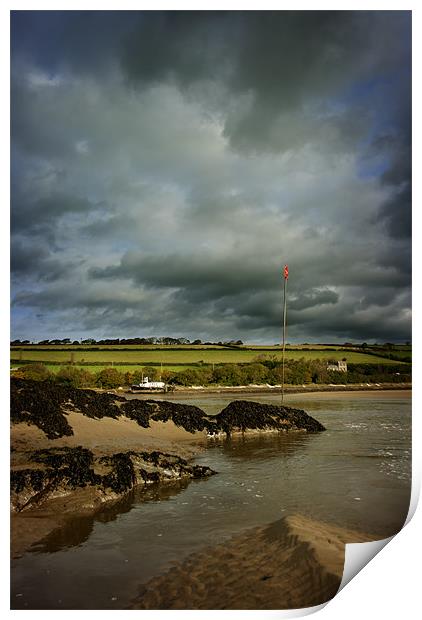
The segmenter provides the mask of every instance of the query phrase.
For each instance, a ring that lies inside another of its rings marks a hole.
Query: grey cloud
[[[297,295],[292,301],[291,299],[289,306],[294,310],[302,310],[316,306],[328,304],[336,304],[339,299],[339,295],[335,291],[327,289],[318,290],[318,289],[310,290],[305,293]]]
[[[337,96],[339,91],[345,93],[353,81],[369,79],[372,73],[397,70],[406,58],[406,52],[400,44],[408,27],[409,15],[404,12],[393,15],[387,12],[279,11],[210,14],[196,13],[153,13],[133,31],[122,59],[122,66],[132,80],[147,84],[172,78],[180,83],[182,87],[202,79],[223,81],[239,102],[239,95],[249,95],[249,103],[243,110],[236,106],[225,125],[225,132],[235,147],[264,150],[275,146],[272,130],[281,121],[279,148],[289,148],[289,141],[283,130],[283,114],[295,112],[310,101],[314,103]],[[342,132],[343,118],[338,108],[338,130]],[[322,119],[317,116],[311,126],[317,131]],[[284,123],[285,130],[290,134],[288,123]]]
[[[396,189],[396,195],[387,200],[382,207],[379,214],[380,219],[385,220],[389,234],[393,238],[400,238],[410,239],[412,230],[412,202],[411,189],[406,182],[405,188]]]
[[[62,18],[66,32],[62,41],[40,43],[42,20],[37,16],[34,33],[25,40],[21,30],[12,63],[12,212],[14,329],[18,338],[32,324],[34,333],[66,325],[74,336],[181,335],[205,338],[271,341],[279,338],[282,302],[281,265],[289,262],[289,338],[396,339],[410,335],[410,289],[411,285],[409,115],[408,76],[395,77],[408,63],[408,13],[358,12],[280,13],[135,13],[126,23],[122,16],[112,35],[113,15],[89,16],[83,29],[77,30],[82,15]],[[109,35],[110,44],[102,62],[100,56]],[[57,62],[48,63],[49,52],[57,52]],[[82,46],[73,53],[71,39]],[[81,59],[92,46],[92,58]]]

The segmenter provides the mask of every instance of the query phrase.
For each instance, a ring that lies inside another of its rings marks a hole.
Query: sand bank
[[[370,536],[306,518],[299,515],[292,515],[267,526],[252,528],[221,544],[190,556],[182,563],[176,565],[163,575],[155,577],[140,589],[140,594],[130,607],[140,609],[288,609],[312,606],[325,602],[335,596],[342,578],[346,542],[364,542],[371,540]]]
[[[12,464],[17,451],[32,450],[64,446],[68,447],[83,446],[103,453],[117,452],[123,450],[158,450],[173,453],[188,458],[197,453],[206,442],[204,432],[191,433],[176,425],[171,421],[165,422],[151,421],[149,429],[142,427],[135,421],[123,416],[116,419],[110,418],[93,419],[86,416],[79,412],[69,412],[66,417],[73,431],[73,435],[60,437],[54,440],[48,439],[45,433],[36,426],[25,423],[13,424],[11,430]]]

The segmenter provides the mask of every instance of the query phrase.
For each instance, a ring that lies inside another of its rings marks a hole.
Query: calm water
[[[294,512],[377,535],[382,538],[399,530],[406,517],[410,495],[411,400],[408,392],[369,393],[288,395],[285,403],[304,409],[323,423],[329,430],[317,435],[296,434],[254,436],[230,440],[210,440],[207,448],[195,461],[213,468],[219,473],[209,479],[183,483],[175,483],[134,492],[112,508],[105,509],[94,517],[75,518],[68,528],[50,536],[12,564],[12,608],[45,609],[124,609],[136,595],[140,584],[189,554],[211,544],[216,544],[247,527],[268,523]],[[209,413],[217,413],[237,396],[232,394],[177,398],[178,402],[189,402]],[[262,402],[280,402],[280,395],[255,395],[241,397]]]

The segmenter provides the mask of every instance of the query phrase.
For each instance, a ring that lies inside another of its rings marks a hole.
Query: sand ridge
[[[178,564],[162,575],[154,578],[141,588],[140,594],[130,607],[142,609],[289,609],[313,606],[327,601],[334,597],[340,585],[343,571],[346,542],[363,542],[371,540],[369,536],[312,520],[301,515],[291,515],[267,526],[252,528],[221,544],[190,556],[182,563]]]

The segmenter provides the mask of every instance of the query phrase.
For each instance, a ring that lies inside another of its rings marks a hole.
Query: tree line
[[[219,346],[241,345],[244,343],[240,340],[236,340],[213,342],[203,342],[199,339],[191,340],[183,337],[177,338],[167,337],[130,338],[114,339],[107,339],[97,340],[93,338],[89,338],[80,340],[71,340],[70,338],[56,339],[46,339],[36,342],[32,342],[28,340],[24,340],[16,339],[10,342],[10,346],[35,345],[72,345],[76,346],[81,345],[221,345]]]
[[[243,364],[223,364],[186,369],[179,371],[172,371],[165,369],[161,372],[159,368],[149,366],[137,369],[132,372],[123,372],[113,367],[105,368],[98,372],[91,372],[86,369],[73,366],[64,366],[56,373],[51,372],[45,365],[40,363],[24,365],[13,372],[13,376],[37,380],[49,380],[79,388],[97,387],[106,389],[123,388],[140,383],[146,375],[151,380],[162,380],[170,386],[221,386],[259,385],[266,384],[274,386],[282,384],[282,366],[280,362],[273,360]],[[303,358],[298,360],[287,360],[285,366],[285,383],[293,385],[308,384],[349,384],[372,383],[411,383],[411,369],[410,365],[378,364],[348,364],[347,372],[329,371],[325,360],[307,360]]]

